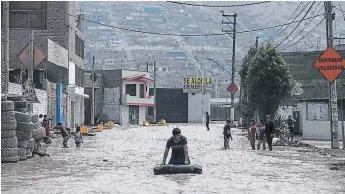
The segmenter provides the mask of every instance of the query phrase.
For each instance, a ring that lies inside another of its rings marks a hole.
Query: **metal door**
[[[139,106],[129,106],[129,124],[134,125],[139,125]]]
[[[297,135],[302,135],[302,132],[300,126],[300,111],[293,111],[293,117],[292,115],[293,119],[297,122],[294,123],[294,133]]]

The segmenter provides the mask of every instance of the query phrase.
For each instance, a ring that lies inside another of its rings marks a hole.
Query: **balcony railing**
[[[153,106],[154,104],[154,96],[150,96],[145,98],[140,98],[136,96],[131,96],[127,94],[122,96],[122,104],[125,105],[131,105],[148,106]]]

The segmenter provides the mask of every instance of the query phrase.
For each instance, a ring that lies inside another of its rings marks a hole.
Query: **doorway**
[[[139,125],[139,106],[135,106],[131,105],[130,107],[129,105],[129,124],[134,125]]]
[[[302,135],[302,132],[300,126],[300,111],[293,111],[293,116],[292,116],[295,121],[296,121],[294,127],[294,133],[297,135]]]

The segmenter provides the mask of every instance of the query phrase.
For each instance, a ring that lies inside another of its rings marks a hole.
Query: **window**
[[[9,27],[12,28],[25,28],[41,30],[46,29],[47,11],[47,7],[46,2],[33,1],[29,2],[25,1],[13,1],[9,2],[9,16],[10,14],[9,21]]]
[[[149,91],[149,96],[154,96],[154,88],[150,88]]]
[[[126,94],[130,95],[131,96],[136,96],[136,84],[126,84]]]
[[[140,84],[140,94],[139,98],[144,98],[144,87],[145,89],[144,84]]]
[[[148,114],[149,116],[153,116],[154,114],[154,107],[153,106],[149,106],[148,109]]]
[[[84,42],[76,33],[75,36],[75,53],[80,57],[83,59],[84,59]]]

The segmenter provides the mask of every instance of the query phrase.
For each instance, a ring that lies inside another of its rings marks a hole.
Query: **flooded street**
[[[207,132],[203,126],[181,125],[182,135],[187,137],[191,163],[199,164],[203,169],[203,174],[199,175],[184,174],[174,175],[153,175],[153,169],[156,164],[161,163],[167,139],[171,136],[171,132],[175,125],[167,127],[140,127],[121,130],[117,129],[103,131],[94,137],[84,137],[84,142],[81,149],[75,149],[74,139],[70,139],[69,143],[70,149],[62,149],[62,141],[55,141],[48,149],[51,157],[36,157],[17,164],[1,164],[2,193],[15,194],[38,193],[129,193],[152,194],[177,193],[194,194],[229,193],[309,193],[345,193],[345,171],[331,171],[325,163],[337,158],[329,156],[323,156],[313,153],[305,153],[297,152],[297,148],[285,147],[273,147],[273,152],[263,151],[252,151],[248,141],[241,135],[239,129],[233,130],[234,139],[230,144],[231,150],[223,150],[222,125],[211,125],[211,130]]]

